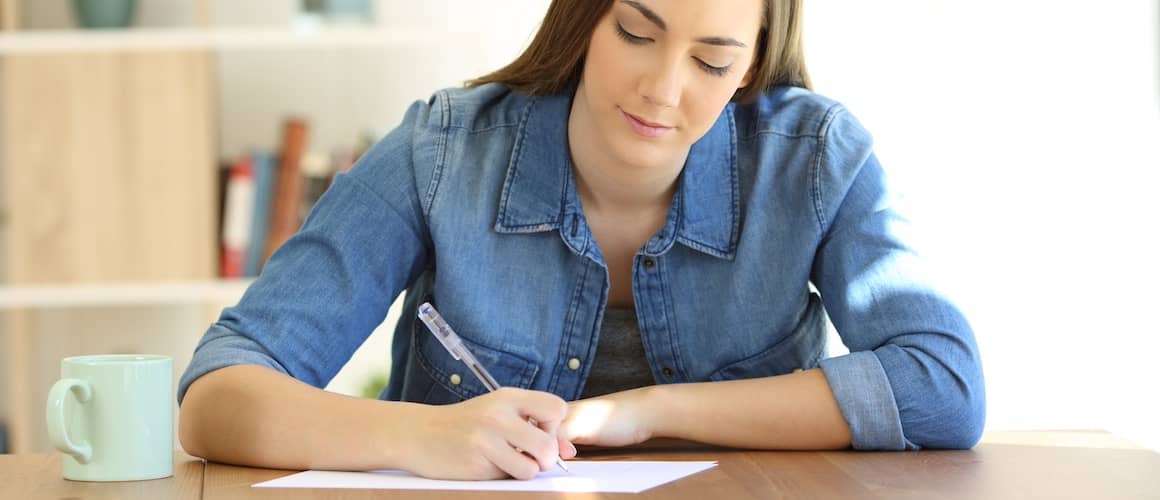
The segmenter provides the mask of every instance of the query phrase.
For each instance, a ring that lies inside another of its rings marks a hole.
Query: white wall
[[[807,56],[818,91],[845,102],[876,137],[877,153],[902,191],[913,218],[929,237],[927,248],[969,313],[982,350],[988,394],[988,428],[1104,428],[1160,450],[1156,355],[1160,330],[1152,315],[1157,299],[1160,201],[1155,192],[1160,162],[1160,108],[1157,78],[1157,8],[1155,2],[1004,1],[898,0],[878,3],[853,0],[812,0],[807,3]]]
[[[329,153],[335,146],[350,146],[366,130],[378,137],[398,124],[406,107],[416,100],[427,100],[437,89],[461,85],[463,81],[493,71],[511,60],[525,47],[548,4],[545,0],[518,0],[464,2],[455,0],[377,0],[378,23],[411,29],[429,27],[452,34],[440,42],[399,48],[361,48],[267,51],[235,51],[219,54],[219,136],[221,153],[229,157],[253,148],[277,149],[281,120],[292,113],[310,119],[310,148],[320,153]],[[288,23],[293,13],[284,0],[262,0],[268,9],[255,9],[252,2],[219,2],[214,12],[218,25],[252,25],[256,23]]]

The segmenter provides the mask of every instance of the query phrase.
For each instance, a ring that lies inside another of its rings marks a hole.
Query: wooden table
[[[607,450],[584,453],[585,460],[718,460],[719,466],[632,496],[645,499],[874,498],[957,499],[1048,498],[1104,499],[1119,498],[1160,498],[1160,455],[1100,431],[1068,431],[1064,432],[990,432],[976,449],[965,451],[876,452],[762,452],[712,449],[652,450]],[[255,489],[250,485],[292,473],[286,471],[206,464],[182,455],[175,464],[175,478],[134,483],[72,483],[60,479],[59,457],[47,455],[0,456],[0,499],[49,498],[177,498],[232,499],[332,499],[396,498],[445,499],[557,498],[590,499],[631,496],[622,494],[568,494],[501,492]]]
[[[143,500],[165,499],[194,500],[201,499],[205,467],[205,461],[175,451],[174,462],[174,476],[156,480],[117,482],[77,482],[63,479],[61,465],[63,454],[42,454],[0,455],[0,500],[51,499],[70,500],[74,499]]]

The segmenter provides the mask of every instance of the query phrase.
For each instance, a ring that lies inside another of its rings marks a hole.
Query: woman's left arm
[[[743,380],[650,386],[570,403],[569,415],[560,430],[561,437],[579,445],[624,446],[640,443],[652,438],[670,438],[731,447],[765,449],[847,449],[851,443],[850,432],[821,369],[813,369],[780,376]]]

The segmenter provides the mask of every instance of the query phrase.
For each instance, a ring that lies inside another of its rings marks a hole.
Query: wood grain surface
[[[0,499],[7,500],[43,499],[146,500],[164,499],[193,500],[202,498],[202,483],[205,463],[201,460],[175,451],[174,462],[174,475],[168,478],[142,481],[110,482],[82,482],[63,479],[61,465],[63,455],[58,453],[48,454],[32,454],[0,455]]]
[[[782,498],[1000,499],[1011,498],[1160,498],[1160,454],[1136,447],[1104,432],[1034,432],[1026,433],[994,433],[973,450],[901,452],[769,452],[701,448],[632,450],[587,450],[582,458],[589,460],[717,460],[718,467],[633,495],[628,494],[358,490],[257,489],[250,485],[294,473],[287,471],[248,468],[209,463],[206,470],[205,499],[389,499],[393,498],[446,499],[556,498],[565,499],[592,499],[615,498],[724,500]]]
[[[1160,499],[1160,454],[1099,431],[989,433],[975,449],[963,451],[876,452],[774,452],[720,449],[688,445],[673,449],[583,450],[585,460],[717,460],[719,466],[638,494],[315,489],[255,489],[251,485],[297,472],[206,463],[182,454],[175,455],[175,477],[160,480],[116,483],[84,483],[61,480],[60,454],[0,455],[0,499],[82,498],[105,499],[345,499],[522,499],[545,498],[583,500],[613,498],[726,500],[791,498],[990,499],[1026,498],[1097,499]]]

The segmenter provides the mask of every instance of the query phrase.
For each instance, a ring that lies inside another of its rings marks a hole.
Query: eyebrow
[[[665,22],[655,11],[635,0],[621,0],[622,3],[632,7],[639,11],[646,19],[654,24],[663,31],[667,31],[667,26]],[[694,40],[701,43],[718,46],[731,46],[747,48],[747,45],[731,37],[702,37]]]

